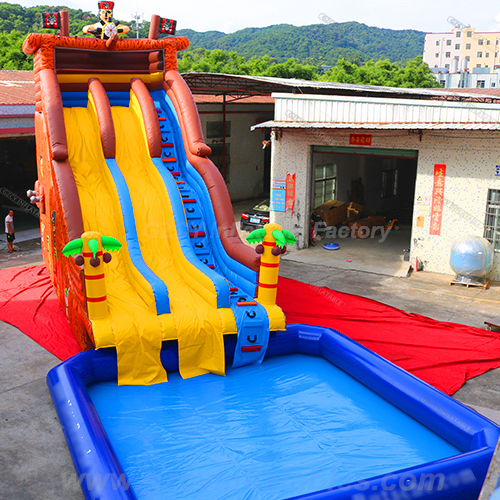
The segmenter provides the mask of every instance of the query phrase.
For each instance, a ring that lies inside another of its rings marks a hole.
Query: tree
[[[284,63],[272,63],[267,69],[264,74],[266,76],[285,78],[293,78],[305,80],[312,80],[318,78],[318,68],[308,65],[298,63],[295,59],[291,58]]]
[[[0,33],[0,69],[7,70],[33,70],[33,57],[23,53],[22,49],[22,45],[25,39],[25,35],[13,29],[10,33]]]
[[[423,62],[423,57],[418,55],[415,59],[408,61],[405,67],[401,68],[399,76],[400,80],[400,87],[428,88],[437,87],[437,82],[428,65]]]
[[[422,56],[419,56],[407,62],[404,67],[387,59],[380,60],[376,62],[372,60],[360,65],[354,64],[343,59],[339,60],[337,64],[324,74],[322,80],[335,82],[384,86],[415,88],[429,88],[436,87],[437,83],[428,65],[422,61]]]

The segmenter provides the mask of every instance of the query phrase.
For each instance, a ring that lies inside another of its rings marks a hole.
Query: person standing
[[[13,243],[15,239],[15,230],[14,226],[13,217],[14,213],[11,209],[5,219],[5,231],[7,235],[8,252],[11,253],[16,251],[16,249],[14,249]]]

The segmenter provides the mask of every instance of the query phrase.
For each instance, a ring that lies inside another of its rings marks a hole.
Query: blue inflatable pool
[[[290,325],[286,331],[272,334],[266,358],[262,364],[228,370],[226,378],[210,374],[183,381],[177,374],[177,343],[165,344],[161,359],[169,374],[169,383],[150,386],[117,386],[116,352],[110,349],[81,353],[50,371],[48,383],[85,497],[89,499],[188,500],[243,499],[282,500],[291,498],[373,500],[420,498],[470,500],[478,497],[500,432],[495,424],[339,333],[329,329],[304,325]],[[226,337],[227,362],[234,350],[235,338]]]

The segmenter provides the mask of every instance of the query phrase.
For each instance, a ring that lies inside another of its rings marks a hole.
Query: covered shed
[[[442,91],[431,91],[441,94],[439,98],[416,99],[405,89],[398,90],[406,92],[406,98],[381,96],[300,95],[288,93],[275,93],[275,120],[253,126],[253,130],[265,127],[272,129],[271,205],[271,220],[294,232],[298,239],[298,250],[309,245],[310,215],[315,207],[331,198],[347,202],[353,201],[364,206],[364,216],[386,216],[387,220],[395,218],[408,226],[408,244],[412,259],[419,259],[426,271],[451,274],[449,263],[452,242],[461,236],[474,235],[488,237],[496,251],[500,250],[500,106],[495,95],[453,93],[448,96]],[[273,188],[279,188],[279,181],[287,178],[287,174],[296,175],[293,209],[273,202]],[[495,259],[491,278],[500,279],[500,263]]]

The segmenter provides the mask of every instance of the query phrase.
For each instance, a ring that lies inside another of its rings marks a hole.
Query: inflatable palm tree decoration
[[[271,224],[266,224],[263,228],[252,231],[247,237],[248,243],[259,243],[256,248],[256,252],[261,254],[261,260],[258,287],[258,294],[257,298],[260,303],[268,305],[276,305],[276,300],[278,279],[280,255],[286,251],[286,244],[294,245],[296,241],[295,236],[289,231],[283,230],[281,226],[272,222]]]
[[[108,309],[104,268],[103,263],[109,263],[112,257],[109,251],[119,251],[122,245],[117,239],[107,236],[103,236],[99,233],[94,231],[90,231],[82,234],[82,237],[71,241],[63,248],[62,252],[67,258],[71,255],[77,255],[74,262],[78,265],[84,265],[84,273],[86,289],[88,314],[90,320],[105,319],[108,315]]]

